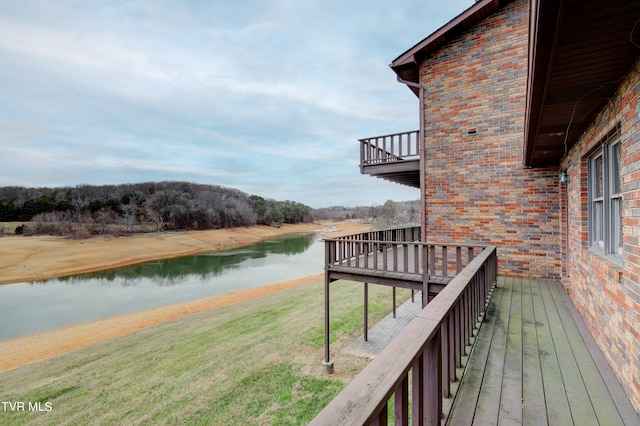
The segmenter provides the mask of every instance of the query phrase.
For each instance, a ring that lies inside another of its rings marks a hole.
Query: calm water
[[[38,282],[4,285],[0,286],[0,341],[117,315],[200,298],[222,293],[321,273],[323,269],[323,243],[318,240],[319,234],[289,234],[242,248],[161,261],[151,262],[119,269]]]

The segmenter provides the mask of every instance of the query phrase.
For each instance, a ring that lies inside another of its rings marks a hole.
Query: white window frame
[[[594,250],[610,258],[617,263],[621,263],[622,257],[622,202],[620,164],[620,136],[619,127],[615,127],[602,141],[597,151],[588,157],[588,190],[589,232],[589,246]]]

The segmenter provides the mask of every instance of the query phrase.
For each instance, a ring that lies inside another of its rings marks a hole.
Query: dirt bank
[[[307,224],[285,225],[279,228],[264,226],[247,227],[208,231],[142,234],[126,237],[100,237],[78,240],[49,236],[6,236],[0,238],[0,284],[40,280],[120,267],[153,260],[191,255],[208,251],[226,249],[254,243],[275,236],[288,233],[320,230],[334,225],[328,222]],[[357,229],[364,224],[349,223],[337,226],[343,229]]]
[[[325,237],[362,232],[370,228],[368,224],[345,222],[332,223],[325,222],[312,224],[286,225],[280,228],[258,227],[183,233],[168,233],[116,238],[95,238],[87,240],[70,240],[57,237],[27,237],[13,236],[0,238],[0,283],[23,282],[112,268],[152,260],[189,255],[207,251],[230,248],[253,243],[281,234],[325,229]],[[0,342],[0,372],[7,371],[166,321],[203,311],[233,304],[320,279],[322,275],[316,275],[295,280],[231,292],[196,300],[119,316],[21,338]]]

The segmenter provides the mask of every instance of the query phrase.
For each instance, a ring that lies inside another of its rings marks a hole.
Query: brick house
[[[638,412],[640,409],[640,23],[640,1],[499,1],[481,0],[393,61],[391,66],[399,78],[420,98],[421,118],[419,163],[389,172],[382,167],[369,170],[363,157],[363,172],[401,183],[420,187],[423,210],[422,228],[429,241],[486,243],[498,246],[499,275],[561,280]]]
[[[498,275],[559,281],[572,300],[636,410],[640,412],[640,4],[635,0],[558,0],[478,0],[456,18],[396,58],[391,65],[399,80],[419,97],[420,130],[361,140],[361,172],[419,189],[422,206],[421,242],[484,244],[498,247]]]

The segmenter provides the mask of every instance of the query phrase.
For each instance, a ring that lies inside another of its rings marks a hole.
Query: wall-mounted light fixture
[[[567,172],[566,171],[562,171],[559,175],[559,179],[560,183],[568,183],[570,180],[570,178]]]

